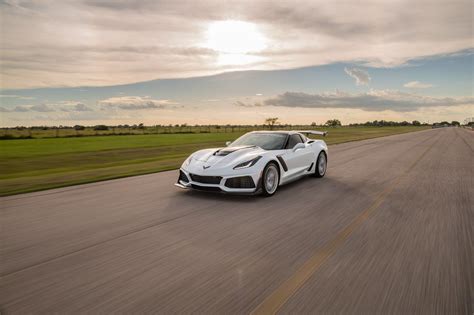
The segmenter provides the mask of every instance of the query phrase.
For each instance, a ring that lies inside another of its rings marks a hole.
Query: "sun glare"
[[[219,52],[218,63],[223,64],[246,64],[257,61],[260,57],[248,55],[251,53],[259,52],[266,48],[266,38],[258,29],[256,24],[242,21],[227,20],[225,21],[219,21],[210,24],[207,31],[207,38],[206,47]]]

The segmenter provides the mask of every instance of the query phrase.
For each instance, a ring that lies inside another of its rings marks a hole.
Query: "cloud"
[[[433,85],[428,83],[424,83],[417,81],[412,81],[405,83],[403,86],[407,88],[420,89],[430,88],[434,86]]]
[[[131,96],[122,96],[120,97],[113,97],[99,101],[98,103],[103,110],[113,109],[132,110],[160,109],[164,109],[168,105],[174,105],[179,103],[172,102],[168,100],[156,100],[149,97]]]
[[[93,109],[92,109],[86,105],[80,102],[69,101],[65,101],[63,102],[59,102],[61,103],[57,105],[67,105],[65,106],[61,106],[60,109],[65,112],[78,112],[93,111]]]
[[[423,96],[391,90],[372,90],[366,93],[350,93],[339,91],[327,93],[311,94],[296,92],[287,92],[272,98],[269,98],[263,101],[263,105],[268,106],[294,107],[309,108],[341,108],[360,109],[368,111],[379,111],[390,110],[398,112],[407,112],[414,111],[420,108],[428,107],[447,106],[453,106],[469,104],[474,104],[474,97],[453,98],[447,97],[435,97]],[[258,105],[246,104],[241,102],[236,102],[237,106],[247,107],[260,106]]]
[[[74,111],[92,111],[92,109],[87,106],[86,105],[82,103],[79,103],[74,106]]]
[[[344,70],[349,76],[353,77],[356,81],[356,85],[367,85],[370,83],[371,79],[367,71],[364,70],[359,68],[345,68]]]
[[[344,1],[302,0],[296,5],[291,0],[267,1],[236,0],[178,1],[122,1],[89,0],[77,1],[22,1],[0,1],[2,13],[2,70],[3,88],[49,87],[56,86],[98,86],[137,82],[161,78],[186,77],[213,74],[225,71],[255,69],[264,70],[283,69],[342,62],[353,62],[388,67],[397,66],[415,58],[455,52],[472,48],[472,0],[456,0],[446,5],[446,1],[433,1],[426,5],[413,6],[409,0],[363,1]],[[242,54],[250,60],[260,60],[254,64],[239,64],[219,65],[218,61],[223,55],[206,47],[206,36],[210,23],[228,18],[253,23],[268,41],[267,48],[251,54]],[[90,38],[100,38],[92,46]]]
[[[26,112],[30,111],[30,107],[25,106],[21,105],[17,106],[11,111],[16,112]]]
[[[79,112],[92,111],[94,110],[80,102],[70,101],[60,101],[62,102],[46,104],[44,103],[32,105],[21,105],[17,106],[11,110],[3,107],[0,108],[0,112],[40,112],[44,113],[49,112]]]
[[[34,105],[29,108],[31,111],[44,112],[52,112],[55,110],[45,104],[37,104],[39,105]]]
[[[26,96],[17,95],[11,94],[0,94],[0,98],[14,98],[24,100],[30,100],[35,99],[34,97]]]
[[[241,101],[237,101],[233,104],[236,106],[243,107],[259,107],[263,106],[263,104],[259,102],[256,102],[252,104],[248,104]]]

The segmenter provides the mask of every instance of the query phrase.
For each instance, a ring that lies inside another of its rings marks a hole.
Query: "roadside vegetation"
[[[142,123],[130,125],[126,124],[113,126],[102,125],[88,126],[79,125],[71,126],[34,126],[28,127],[20,126],[9,128],[0,128],[0,140],[25,139],[48,138],[72,138],[77,137],[131,135],[155,135],[159,134],[218,133],[242,133],[254,130],[293,130],[313,128],[342,127],[341,121],[337,119],[330,119],[325,124],[319,125],[314,122],[309,125],[294,125],[281,123],[278,117],[266,118],[263,125],[193,125],[183,124],[146,126]],[[362,123],[351,124],[347,127],[380,127],[411,126],[430,126],[426,123],[421,123],[415,120],[411,122],[405,121],[399,122],[379,120]],[[453,121],[452,123],[446,122],[434,123],[434,125],[442,125],[457,126],[461,123]]]
[[[226,141],[233,140],[244,133],[254,129],[312,129],[328,130],[329,134],[324,140],[329,144],[333,144],[422,130],[429,126],[413,126],[375,127],[355,126],[351,127],[291,126],[278,124],[277,121],[266,126],[214,126],[209,129],[184,126],[170,128],[176,132],[153,134],[148,127],[144,127],[143,134],[64,137],[55,137],[54,128],[51,137],[9,140],[0,141],[0,195],[2,196],[109,179],[176,169],[189,154],[199,149],[211,147],[222,147]]]

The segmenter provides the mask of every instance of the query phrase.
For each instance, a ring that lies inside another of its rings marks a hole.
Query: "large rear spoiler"
[[[307,130],[300,131],[302,130],[300,130],[295,131],[301,133],[305,134],[309,134],[316,135],[326,136],[328,132],[326,131],[321,131]]]

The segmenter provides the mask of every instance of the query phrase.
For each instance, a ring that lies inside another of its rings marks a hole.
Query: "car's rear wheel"
[[[327,157],[324,151],[321,151],[318,156],[316,163],[314,174],[314,176],[320,178],[324,177],[327,169]]]
[[[274,163],[269,163],[264,169],[262,179],[262,194],[263,196],[268,197],[274,195],[278,187],[279,183],[279,175],[278,166]]]

